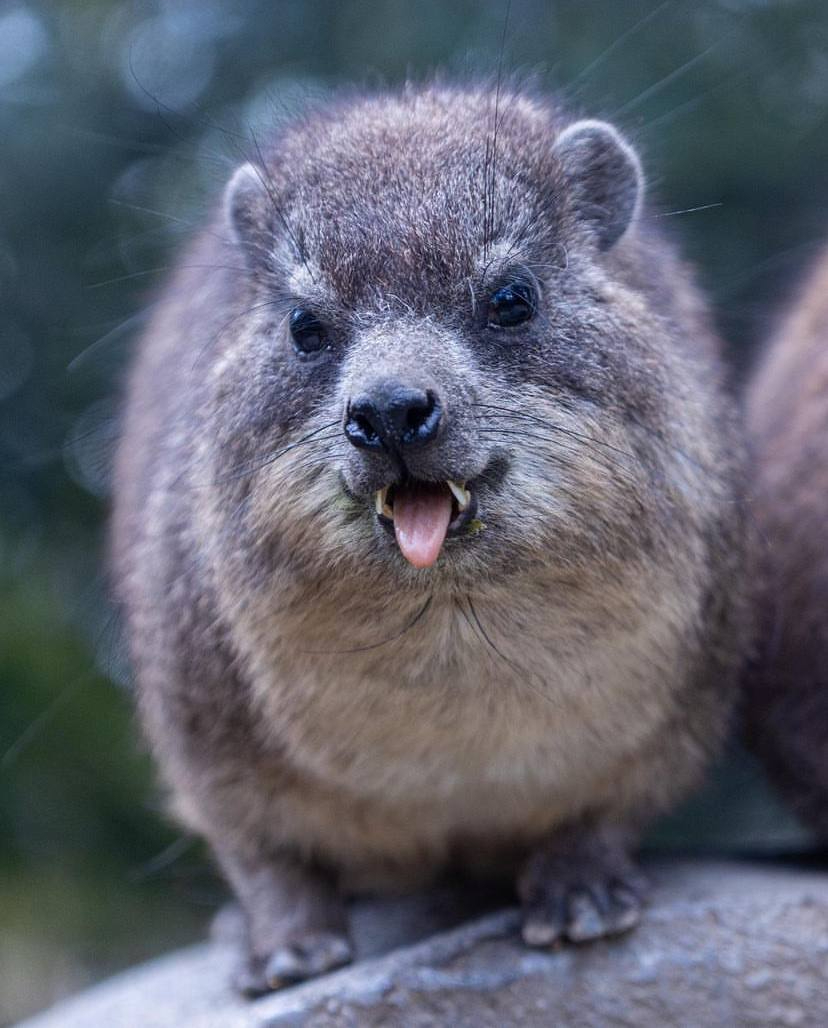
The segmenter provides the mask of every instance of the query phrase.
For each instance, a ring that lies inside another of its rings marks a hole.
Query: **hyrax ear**
[[[581,120],[566,128],[555,141],[554,152],[562,167],[567,191],[577,217],[587,224],[601,250],[608,250],[618,241],[636,216],[643,188],[643,175],[637,154],[612,126],[602,121]]]
[[[270,222],[271,202],[268,194],[266,174],[263,170],[248,162],[237,169],[225,188],[224,197],[225,220],[234,240],[244,248],[251,260],[263,260],[272,244]]]

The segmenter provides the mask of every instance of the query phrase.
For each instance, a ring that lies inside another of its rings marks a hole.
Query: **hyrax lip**
[[[445,537],[449,538],[465,534],[467,527],[478,515],[478,495],[473,483],[463,481],[445,480],[444,484],[452,496],[452,517]],[[394,526],[393,505],[394,491],[398,484],[396,482],[376,491],[374,498],[375,508],[378,521],[389,534],[394,534]],[[434,483],[421,483],[426,486]]]

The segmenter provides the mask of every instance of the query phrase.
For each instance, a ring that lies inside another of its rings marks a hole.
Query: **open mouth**
[[[401,553],[413,565],[418,568],[431,567],[436,561],[446,538],[470,533],[481,526],[477,519],[477,492],[469,483],[450,480],[439,482],[429,482],[407,479],[387,486],[375,492],[375,506],[378,519],[385,529],[393,530]]]

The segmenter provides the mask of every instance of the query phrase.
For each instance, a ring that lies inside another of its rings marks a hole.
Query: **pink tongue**
[[[451,520],[452,508],[452,496],[447,486],[443,483],[434,485],[400,486],[395,492],[393,507],[395,532],[397,541],[403,555],[414,567],[423,568],[432,566],[437,560]]]

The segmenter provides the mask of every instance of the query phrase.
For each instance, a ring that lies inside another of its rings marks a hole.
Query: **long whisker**
[[[549,443],[553,437],[553,432],[543,436],[536,432],[527,432],[522,429],[479,429],[479,435],[484,436],[507,437],[541,443]],[[623,465],[606,454],[587,451],[586,456],[592,463],[611,472],[627,482],[634,484],[636,480]],[[571,451],[558,448],[546,454],[549,460],[566,468],[571,468],[575,467]]]
[[[484,157],[484,182],[483,205],[484,210],[483,239],[483,251],[484,259],[488,259],[490,246],[494,235],[497,150],[497,139],[499,127],[499,114],[502,82],[503,62],[512,0],[507,0],[498,59],[494,101],[493,124],[491,134],[487,136]]]
[[[302,650],[298,652],[310,655],[325,655],[354,654],[378,649],[400,639],[417,625],[430,608],[434,595],[430,595],[414,617],[397,633],[379,642],[356,647],[338,650]]]
[[[485,643],[490,647],[499,658],[515,670],[522,672],[523,669],[508,657],[497,647],[483,627],[472,601],[471,596],[467,594],[466,599],[469,609],[469,611],[478,630]]]
[[[253,305],[233,315],[221,324],[200,349],[196,355],[192,365],[193,370],[197,367],[200,361],[226,329],[227,329],[237,320],[264,308],[279,306],[283,302],[278,299],[272,299],[258,304]]]
[[[179,268],[183,270],[187,269],[198,270],[227,270],[241,273],[245,273],[246,269],[237,266],[214,264],[176,264],[174,265],[158,266],[124,274],[89,284],[87,288],[91,290],[100,289],[108,286],[158,274]]]
[[[185,115],[160,99],[146,87],[138,75],[134,65],[133,54],[133,47],[131,44],[128,55],[128,64],[130,73],[137,86],[145,96],[155,104],[157,111],[157,116],[173,135],[187,143],[186,138],[173,127],[162,115],[162,110],[182,120],[186,120]],[[207,115],[201,110],[195,122],[209,129],[217,130],[229,139],[235,138],[244,142],[244,137]],[[214,154],[215,157],[219,157],[224,161],[228,160],[224,155]]]
[[[267,194],[272,209],[281,223],[298,257],[307,271],[311,281],[315,283],[316,279],[308,261],[305,249],[288,220],[282,207],[278,202],[273,184],[266,172],[266,164],[261,147],[255,132],[251,129],[250,134],[257,153],[258,163],[253,166],[260,181]]]
[[[618,454],[638,464],[635,454],[595,438],[527,413],[500,406],[476,403],[471,406],[500,412],[505,416],[532,421],[546,428],[585,442],[593,444]],[[485,415],[493,419],[495,415]]]
[[[495,654],[499,659],[520,674],[520,682],[545,701],[554,705],[553,699],[541,690],[534,687],[529,680],[529,675],[526,670],[506,656],[494,642],[484,627],[477,612],[470,595],[466,594],[466,599],[472,619],[471,621],[463,608],[462,604],[458,604],[458,608],[472,629]]]
[[[46,732],[62,712],[87,686],[95,681],[98,672],[91,671],[80,675],[62,687],[59,691],[11,743],[7,749],[0,753],[0,775],[7,773],[28,747]],[[117,626],[117,612],[113,608],[105,618],[99,630],[90,641],[92,653],[99,654],[107,636]],[[107,673],[105,666],[102,670]]]
[[[290,466],[292,472],[302,472],[313,468],[324,469],[328,467],[328,463],[331,459],[344,457],[347,453],[349,444],[345,443],[340,447],[321,447],[320,451],[302,460],[291,462]],[[330,441],[331,437],[326,436],[313,441]]]
[[[665,1],[655,8],[622,33],[619,37],[577,74],[567,87],[567,91],[574,93],[574,88],[581,82],[588,79],[600,67],[617,51],[651,22],[661,14],[664,9],[673,5],[676,0],[663,0]]]
[[[151,305],[137,313],[128,317],[94,341],[73,357],[67,366],[67,374],[75,371],[88,359],[96,354],[110,342],[124,333],[129,331],[143,319],[148,318],[154,310],[155,305]]]
[[[317,428],[291,443],[260,458],[256,458],[236,466],[227,474],[222,476],[205,486],[231,481],[244,477],[272,464],[285,454],[303,445],[314,442],[338,438],[339,432],[333,433],[329,436],[322,436],[322,432],[329,431],[338,425],[338,421],[331,421]]]
[[[731,30],[712,44],[667,75],[653,84],[635,97],[618,108],[613,114],[613,118],[620,118],[625,116],[678,79],[687,74],[690,70],[703,61],[714,51],[720,47],[724,41],[735,34],[735,30]]]

